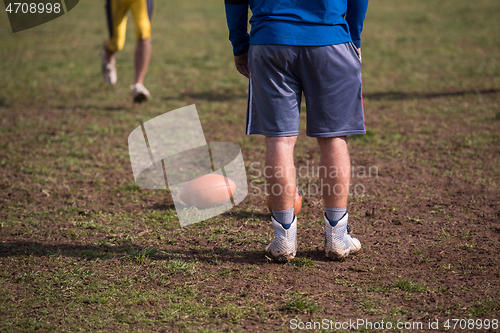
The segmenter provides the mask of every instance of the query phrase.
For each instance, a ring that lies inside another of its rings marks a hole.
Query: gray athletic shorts
[[[301,98],[304,92],[306,103],[307,128],[305,133],[311,137],[335,137],[356,134],[365,134],[365,130],[362,95],[361,68],[360,58],[352,42],[329,46],[250,45],[249,54],[250,81],[249,86],[246,134],[258,134],[275,137],[284,136],[295,136],[299,134],[299,125]]]

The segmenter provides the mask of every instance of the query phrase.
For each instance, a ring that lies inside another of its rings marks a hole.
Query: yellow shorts
[[[110,51],[115,52],[122,50],[124,46],[126,34],[127,13],[129,9],[131,10],[135,26],[136,39],[143,40],[150,38],[151,34],[151,24],[154,8],[154,0],[106,0],[106,5],[105,5],[107,17],[109,33],[110,37],[107,43],[107,47]]]

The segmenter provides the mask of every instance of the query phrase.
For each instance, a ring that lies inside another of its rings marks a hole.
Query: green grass
[[[425,284],[417,282],[411,281],[411,280],[407,278],[403,278],[395,281],[394,280],[393,286],[404,291],[411,292],[422,292],[427,290],[427,286]]]
[[[282,308],[282,310],[287,312],[296,313],[312,314],[318,311],[320,308],[319,304],[313,300],[310,299],[305,295],[303,293],[295,292],[287,298],[285,304]]]
[[[469,308],[469,311],[471,315],[476,317],[481,316],[493,315],[499,311],[500,311],[500,299],[498,298],[485,298],[487,299],[483,299],[477,300],[475,304]]]
[[[295,258],[289,262],[288,262],[284,265],[290,265],[300,267],[311,267],[317,265],[314,261],[309,258],[305,257],[297,257],[299,258]]]
[[[194,274],[197,270],[199,266],[200,265],[195,262],[188,262],[181,259],[172,259],[164,263],[164,269],[172,274],[178,273],[185,274]]]

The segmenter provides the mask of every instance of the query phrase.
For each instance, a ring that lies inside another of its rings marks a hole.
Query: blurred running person
[[[154,8],[154,4],[153,0],[106,0],[106,12],[109,34],[109,39],[105,40],[103,46],[101,53],[103,75],[106,81],[111,85],[116,84],[117,80],[115,53],[122,50],[124,46],[126,34],[127,12],[131,11],[135,26],[135,31],[137,42],[135,53],[135,83],[129,87],[133,90],[133,98],[134,102],[140,103],[150,98],[150,93],[143,84],[149,63],[152,51],[151,40],[151,24]]]
[[[307,135],[317,138],[321,154],[320,167],[320,185],[324,203],[325,255],[331,259],[342,259],[362,248],[359,240],[351,236],[348,224],[347,203],[351,169],[346,137],[355,134],[365,134],[364,114],[362,100],[360,37],[369,0],[322,0],[308,1],[286,0],[225,0],[226,16],[236,69],[249,79],[246,134],[260,134],[266,136],[266,176],[272,212],[272,223],[275,237],[265,250],[276,259],[289,260],[295,258],[297,245],[297,220],[293,209],[296,190],[296,185],[293,151],[299,130],[301,97],[304,92],[307,108]],[[252,11],[250,35],[247,32],[248,8]]]

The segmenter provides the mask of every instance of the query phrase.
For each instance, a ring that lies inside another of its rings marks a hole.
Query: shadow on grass
[[[92,110],[113,111],[122,111],[126,109],[125,107],[121,106],[107,106],[87,105],[75,105],[69,106],[62,105],[58,106],[55,106],[54,109],[65,111],[81,110],[86,111]]]
[[[261,265],[271,263],[282,264],[287,262],[279,262],[271,259],[267,256],[263,249],[252,249],[241,251],[236,251],[223,247],[217,247],[212,249],[188,250],[179,248],[177,249],[164,249],[127,244],[118,246],[103,245],[49,244],[45,244],[37,242],[20,241],[16,242],[10,242],[0,243],[0,257],[66,257],[79,258],[89,260],[108,260],[115,259],[142,262],[146,259],[156,261],[165,261],[173,259],[188,261],[197,261],[217,265],[225,263],[236,263],[254,265]],[[311,250],[307,251],[298,251],[296,259],[292,260],[291,265],[295,261],[300,262],[305,259],[317,262],[328,262],[328,259],[324,257],[324,252],[320,250]]]
[[[2,96],[0,96],[0,107],[7,108],[11,107],[10,106],[10,104],[8,103],[6,98]]]
[[[459,91],[437,92],[417,92],[409,93],[393,91],[388,92],[368,93],[363,93],[363,98],[376,101],[383,100],[401,100],[424,99],[431,99],[445,97],[454,97],[470,95],[492,94],[499,93],[500,91],[499,89],[486,89],[484,90],[465,90]]]
[[[245,221],[249,219],[260,219],[265,222],[270,221],[271,217],[271,213],[265,213],[250,211],[252,212],[241,210],[236,212],[233,208],[223,213],[213,217],[213,218],[222,217],[230,218],[234,218],[239,221]],[[155,203],[145,207],[145,209],[154,210],[164,211],[175,210],[175,204],[173,203],[168,204],[164,203]]]
[[[183,92],[178,95],[174,97],[163,97],[162,100],[183,100],[187,98],[192,99],[208,101],[215,102],[219,102],[230,101],[238,99],[247,99],[247,94],[237,93],[230,91],[226,90],[220,91],[215,91],[211,91],[197,92]]]
[[[264,223],[267,222],[271,221],[271,216],[270,212],[268,213],[264,213],[252,211],[248,211],[242,210],[238,211],[230,210],[231,211],[227,211],[224,213],[217,216],[223,217],[234,218],[238,220],[259,219],[261,219]]]
[[[167,204],[163,204],[155,203],[155,204],[148,206],[144,207],[147,209],[158,210],[164,211],[171,210],[175,210],[175,204],[173,203]]]
[[[0,257],[28,256],[43,257],[58,256],[73,257],[77,257],[85,259],[108,259],[118,257],[125,257],[131,254],[142,251],[144,247],[128,244],[118,246],[102,245],[96,245],[56,244],[46,244],[37,242],[21,241],[16,242],[4,242],[0,244]]]
[[[363,93],[363,98],[370,100],[401,100],[424,99],[431,99],[445,97],[454,97],[470,95],[492,94],[499,93],[500,89],[490,89],[476,90],[470,89],[472,90],[451,91],[435,92],[408,92],[410,93],[395,91],[368,93]],[[203,92],[184,92],[174,97],[163,97],[162,100],[183,100],[187,98],[192,99],[216,102],[232,101],[238,99],[246,99],[248,95],[229,91],[205,91]]]

